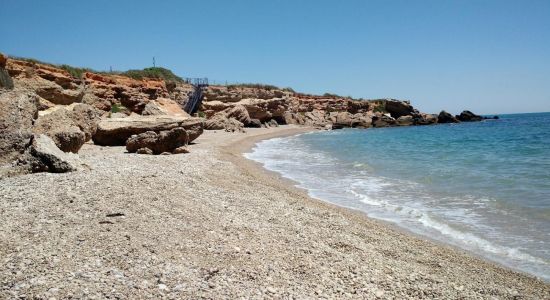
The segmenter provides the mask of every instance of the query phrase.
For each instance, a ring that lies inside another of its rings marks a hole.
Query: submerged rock
[[[464,110],[461,114],[456,116],[457,119],[463,122],[467,122],[480,121],[484,119],[483,117],[475,114],[468,110]]]

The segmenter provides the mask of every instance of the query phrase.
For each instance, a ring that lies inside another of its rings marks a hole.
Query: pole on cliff
[[[156,67],[155,57],[153,57],[153,67]]]

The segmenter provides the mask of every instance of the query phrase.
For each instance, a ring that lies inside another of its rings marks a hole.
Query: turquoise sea
[[[409,127],[323,131],[262,141],[245,157],[263,163],[265,167],[297,182],[314,197],[340,205],[364,211],[370,217],[389,221],[416,233],[462,248],[512,268],[538,276],[550,282],[550,113],[501,115],[499,120],[488,120],[482,122]]]

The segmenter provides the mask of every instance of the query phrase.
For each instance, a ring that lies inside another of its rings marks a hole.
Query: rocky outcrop
[[[66,107],[57,107],[39,116],[34,125],[33,132],[39,134],[45,134],[54,140],[58,148],[63,151],[77,153],[84,143],[90,140],[97,128],[97,124],[100,118],[100,113],[94,108],[85,104],[77,104]]]
[[[79,160],[78,155],[61,151],[56,145],[52,139],[45,135],[41,134],[35,136],[33,140],[30,152],[34,159],[32,159],[32,168],[33,172],[48,172],[59,173],[76,171],[79,165]]]
[[[409,115],[404,115],[406,116],[402,116],[396,119],[396,124],[399,126],[409,126],[414,125],[414,120],[413,116]]]
[[[417,112],[413,107],[408,101],[402,101],[391,99],[387,99],[389,100],[385,100],[385,109],[391,116],[392,117],[396,119],[403,116],[411,115]]]
[[[438,116],[437,115],[422,113],[416,113],[418,114],[414,114],[413,119],[414,117],[414,125],[431,125],[436,124],[438,120]]]
[[[374,127],[387,127],[396,125],[396,119],[391,116],[387,114],[375,114],[372,119],[372,123]]]
[[[229,118],[224,114],[218,114],[213,117],[205,121],[204,126],[205,130],[224,130],[227,132],[244,132],[244,126],[241,122],[234,118]]]
[[[449,113],[443,110],[443,111],[440,112],[438,116],[438,123],[456,123],[460,122],[456,117]]]
[[[32,130],[34,119],[38,116],[37,99],[33,94],[22,91],[11,90],[0,92],[0,165],[10,164],[20,158],[25,152],[31,143],[33,135]]]
[[[6,63],[6,69],[17,85],[33,91],[43,99],[53,104],[64,105],[75,103],[83,103],[91,105],[102,111],[109,111],[114,104],[121,105],[136,113],[141,114],[149,102],[161,99],[170,99],[180,105],[186,102],[192,90],[192,86],[182,82],[172,82],[168,83],[158,79],[147,79],[139,80],[120,75],[108,74],[101,74],[90,72],[84,72],[81,78],[76,78],[63,69],[50,65],[31,61],[8,59]]]
[[[0,54],[0,89],[13,89],[14,86],[12,78],[9,75],[8,71],[5,69],[7,61],[7,56],[1,53]]]
[[[185,129],[189,136],[189,143],[202,134],[204,126],[204,119],[200,118],[190,118],[171,116],[140,116],[136,115],[125,118],[110,118],[102,119],[98,124],[97,130],[93,137],[94,144],[108,146],[121,146],[126,144],[127,139],[131,136],[149,131],[160,132],[170,130],[174,128],[181,127]]]
[[[177,127],[167,131],[161,131],[157,133],[153,131],[148,131],[137,135],[133,135],[126,141],[126,148],[128,152],[133,153],[140,150],[140,153],[149,154],[148,148],[153,154],[160,154],[164,152],[173,152],[177,149],[188,144],[189,140],[189,135],[183,127]]]
[[[456,116],[457,119],[463,122],[467,122],[480,121],[484,119],[483,117],[475,114],[468,110],[464,110],[461,114]]]

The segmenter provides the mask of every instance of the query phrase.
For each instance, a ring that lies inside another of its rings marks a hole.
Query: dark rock
[[[258,119],[251,119],[251,121],[249,125],[249,127],[256,128],[261,128],[262,126],[262,124],[260,120]]]
[[[415,113],[415,109],[408,102],[396,100],[386,100],[385,104],[385,108],[388,113],[394,118],[398,118],[402,116],[411,115]]]
[[[464,110],[460,115],[456,116],[457,119],[463,122],[468,122],[479,121],[483,120],[483,117],[475,114],[470,111],[466,110]]]
[[[414,115],[413,114],[414,124],[417,125],[429,125],[436,124],[438,120],[438,116],[437,115],[422,113],[418,113]]]
[[[13,81],[8,72],[5,68],[7,60],[7,56],[3,55],[5,54],[0,53],[0,89],[4,88],[5,89],[13,89],[14,86]]]
[[[387,115],[382,114],[384,115],[377,115],[373,116],[372,121],[373,126],[376,127],[387,127],[392,126],[396,124],[396,120],[392,117]]]
[[[155,154],[160,154],[166,152],[172,152],[177,148],[188,144],[189,136],[184,128],[179,127],[166,131],[161,131],[158,135],[155,131],[150,131],[136,135],[131,136],[127,141],[126,146],[127,151],[131,153],[136,152],[140,149],[144,148],[148,148]]]
[[[438,123],[456,123],[460,122],[456,117],[449,113],[443,110],[443,111],[440,112],[438,116]]]

